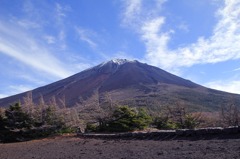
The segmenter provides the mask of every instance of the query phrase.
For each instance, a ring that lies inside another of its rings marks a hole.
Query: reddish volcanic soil
[[[148,140],[114,140],[92,139],[84,139],[73,136],[65,136],[61,137],[57,137],[39,140],[35,140],[26,142],[5,144],[0,144],[0,159],[96,159],[157,159],[158,158],[165,159],[196,158],[201,159],[224,159],[228,158],[230,159],[234,159],[240,158],[240,139],[204,140],[198,140],[194,141],[184,140],[160,141]]]

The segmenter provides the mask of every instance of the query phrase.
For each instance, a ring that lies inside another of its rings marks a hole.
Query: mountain
[[[85,104],[93,101],[100,104],[110,100],[112,102],[116,102],[120,104],[126,104],[132,106],[145,106],[151,109],[159,109],[160,106],[173,105],[177,103],[182,103],[193,110],[197,110],[212,111],[217,110],[222,106],[232,102],[240,103],[240,95],[219,91],[207,88],[167,72],[159,68],[143,63],[136,61],[131,61],[124,59],[117,59],[105,62],[76,74],[67,78],[45,86],[37,88],[31,91],[32,97],[34,102],[38,102],[41,96],[46,102],[50,102],[53,97],[58,100],[56,102],[64,101],[68,107],[73,107],[77,105]],[[0,100],[0,106],[7,106],[12,103],[18,101],[23,101],[23,98],[27,96],[28,92],[24,92],[16,95],[1,99]]]

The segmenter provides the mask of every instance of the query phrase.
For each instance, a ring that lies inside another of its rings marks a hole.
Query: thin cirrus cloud
[[[54,36],[46,35],[42,37],[44,38],[42,39],[47,40],[45,41],[49,44],[53,44],[56,43],[56,38]]]
[[[4,88],[8,90],[6,94],[4,93],[0,93],[0,99],[8,96],[11,94],[15,94],[28,91],[32,89],[33,89],[33,87],[28,85],[29,86],[25,85],[9,85],[11,86],[6,86],[8,87]]]
[[[10,85],[9,88],[12,92],[12,94],[18,93],[19,92],[23,92],[33,89],[32,86],[20,85]]]
[[[18,23],[18,25],[22,26],[24,28],[28,29],[35,28],[39,28],[40,27],[39,24],[36,23],[25,19],[21,20],[20,20],[16,23]]]
[[[87,29],[84,29],[80,27],[76,27],[76,31],[80,40],[87,43],[91,48],[95,48],[97,47],[97,43],[92,40],[95,35],[95,34],[94,32]]]
[[[67,19],[67,14],[70,10],[71,12],[71,7],[67,5],[62,5],[58,3],[55,4],[55,9],[54,14],[55,19],[53,19],[57,22],[55,24],[58,30],[59,30],[58,37],[60,45],[60,47],[62,50],[66,50],[67,49],[66,38],[67,35],[66,34],[65,20]]]
[[[61,78],[67,77],[67,76],[71,74],[71,72],[62,67],[65,66],[55,57],[52,54],[48,49],[47,47],[41,46],[40,45],[34,38],[30,36],[28,32],[16,27],[14,27],[10,24],[6,22],[1,22],[0,25],[0,53],[11,57],[31,67],[44,72],[54,77]]]

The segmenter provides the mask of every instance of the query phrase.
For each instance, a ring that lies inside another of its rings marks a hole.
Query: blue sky
[[[105,61],[115,58],[135,59],[158,67],[192,81],[205,86],[229,92],[240,93],[240,0],[234,0],[113,0],[10,0],[0,0],[0,98],[36,88],[59,80],[74,74]]]

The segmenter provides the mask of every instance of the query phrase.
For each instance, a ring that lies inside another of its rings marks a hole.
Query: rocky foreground
[[[164,159],[189,158],[210,159],[214,158],[218,159],[229,158],[229,159],[240,158],[240,138],[226,139],[201,139],[195,140],[194,138],[186,139],[162,140],[139,140],[103,139],[82,138],[72,135],[70,136],[64,136],[54,137],[46,139],[36,140],[18,143],[0,144],[0,158],[3,159],[77,159],[89,159],[87,158],[96,159],[154,159],[160,158]]]

